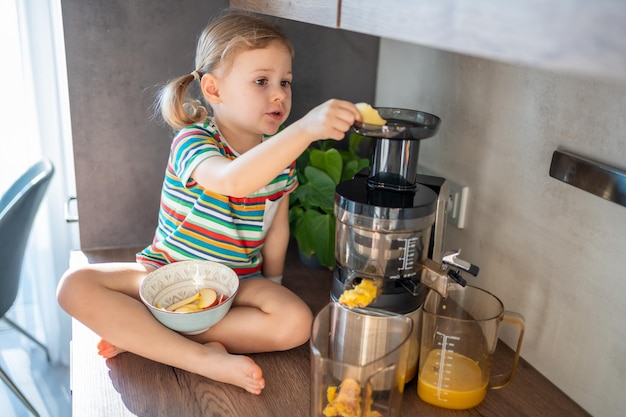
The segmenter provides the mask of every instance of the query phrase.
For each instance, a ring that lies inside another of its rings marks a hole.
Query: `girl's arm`
[[[192,174],[193,178],[205,188],[217,193],[234,197],[244,197],[260,189],[274,179],[283,169],[289,165],[313,142],[320,139],[330,139],[341,140],[356,120],[360,120],[360,113],[353,103],[340,100],[332,99],[313,109],[309,113],[269,139],[249,150],[234,160],[230,160],[226,158],[213,157],[201,162]]]
[[[286,193],[282,199],[276,213],[272,224],[267,234],[264,246],[262,251],[263,255],[263,275],[266,277],[275,277],[283,275],[286,254],[290,236],[288,217],[289,203],[289,197]]]

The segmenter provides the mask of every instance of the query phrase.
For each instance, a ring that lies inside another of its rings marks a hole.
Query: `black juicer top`
[[[369,186],[367,177],[358,177],[341,183],[336,187],[335,200],[336,207],[354,214],[382,220],[399,221],[416,219],[430,216],[436,212],[438,195],[427,186],[418,185],[414,191],[397,191],[380,188],[373,188]]]

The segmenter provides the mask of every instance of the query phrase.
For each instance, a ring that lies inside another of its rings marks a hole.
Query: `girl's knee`
[[[68,269],[63,275],[58,283],[56,296],[59,304],[63,309],[67,309],[67,307],[76,296],[77,289],[80,284],[81,277],[85,273],[79,269]]]
[[[57,299],[59,303],[65,310],[67,306],[79,303],[84,304],[84,300],[89,298],[96,294],[102,294],[102,291],[112,291],[125,294],[138,299],[138,291],[141,279],[151,270],[142,265],[134,263],[103,263],[87,265],[66,271],[62,277],[57,287]]]
[[[313,318],[313,314],[307,305],[303,303],[303,304],[285,314],[285,319],[283,337],[283,343],[287,346],[286,349],[296,347],[301,345],[309,340]]]
[[[80,303],[84,304],[84,300],[89,298],[97,288],[102,286],[101,279],[101,275],[97,266],[89,265],[80,267],[68,269],[61,278],[57,287],[57,301],[62,308],[66,310],[74,304]]]

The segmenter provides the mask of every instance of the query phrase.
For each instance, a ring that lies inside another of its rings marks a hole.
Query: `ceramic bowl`
[[[209,261],[180,261],[162,267],[148,274],[140,284],[140,297],[143,302],[158,321],[169,328],[178,332],[189,335],[198,334],[208,330],[225,316],[231,307],[239,285],[239,279],[236,273],[227,266]],[[202,288],[212,288],[219,294],[223,294],[228,298],[218,305],[196,312],[172,312],[164,309],[169,306],[195,294]]]

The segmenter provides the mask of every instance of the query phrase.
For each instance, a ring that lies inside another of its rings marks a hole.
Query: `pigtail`
[[[162,87],[157,96],[156,107],[165,122],[175,130],[179,130],[187,126],[204,121],[208,114],[206,107],[198,100],[190,97],[188,91],[189,86],[195,79],[194,73],[175,78]]]

